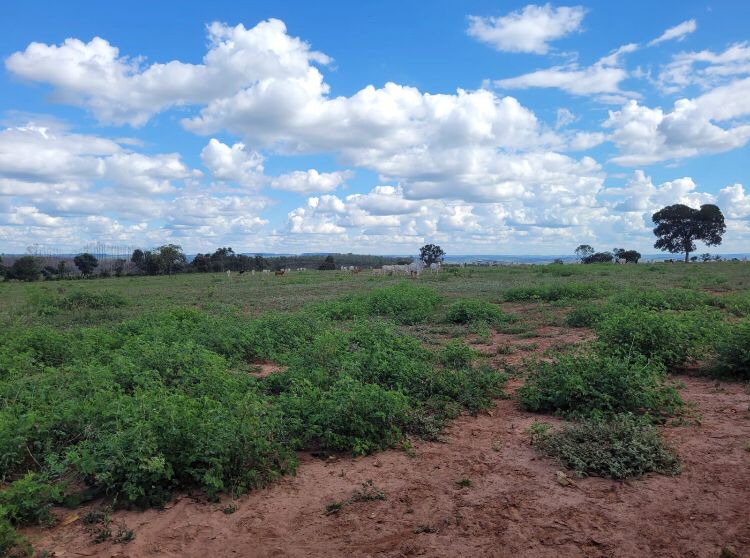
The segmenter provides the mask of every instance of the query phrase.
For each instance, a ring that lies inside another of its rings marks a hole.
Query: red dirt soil
[[[477,417],[461,416],[447,430],[446,443],[418,443],[413,457],[394,450],[363,458],[344,457],[324,460],[303,454],[298,474],[235,500],[237,511],[229,515],[222,512],[232,501],[206,505],[182,496],[163,510],[114,512],[112,521],[124,523],[135,531],[135,540],[127,544],[93,543],[77,511],[51,530],[30,532],[36,548],[54,551],[53,556],[167,557],[382,556],[504,556],[525,557],[602,556],[718,557],[724,547],[741,556],[750,555],[750,417],[749,396],[740,384],[683,376],[683,396],[701,414],[700,424],[664,427],[664,434],[683,459],[683,472],[675,478],[651,474],[641,480],[621,482],[595,478],[575,479],[575,486],[561,486],[555,477],[559,467],[532,450],[526,430],[536,420],[555,420],[521,411],[513,399],[500,400],[492,411]],[[351,503],[334,515],[325,515],[326,504],[344,501],[368,479],[385,492],[386,500]],[[468,478],[472,485],[462,488],[456,482]]]

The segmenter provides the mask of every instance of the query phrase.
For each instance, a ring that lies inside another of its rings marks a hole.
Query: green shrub
[[[717,344],[717,351],[720,371],[724,373],[743,380],[750,380],[750,319],[746,319],[741,322],[731,325],[727,335],[721,338]]]
[[[446,318],[450,323],[471,324],[482,323],[492,325],[499,324],[505,322],[512,321],[512,316],[505,313],[495,305],[485,301],[474,299],[466,299],[454,302],[448,309]]]
[[[476,353],[470,346],[459,340],[451,340],[440,350],[439,359],[443,365],[452,368],[465,368],[470,367],[472,362],[476,358]]]
[[[691,310],[712,305],[715,299],[708,294],[698,291],[678,288],[660,289],[629,288],[622,291],[612,297],[611,301],[616,304],[633,307],[638,307],[656,310]]]
[[[403,437],[408,420],[410,404],[407,397],[398,391],[390,390],[374,384],[365,384],[347,375],[342,375],[326,390],[319,389],[307,382],[300,382],[282,396],[281,403],[286,415],[285,421],[292,426],[293,433],[300,443],[337,451],[349,451],[357,455],[364,455],[380,449],[395,446]]]
[[[375,316],[388,318],[399,324],[413,324],[423,322],[432,314],[441,300],[440,295],[434,290],[430,288],[417,286],[411,283],[404,282],[393,286],[377,288],[364,294],[352,296],[341,300],[318,304],[314,308],[328,319],[341,320],[348,320],[356,317]]]
[[[604,295],[608,289],[603,284],[597,283],[584,283],[571,282],[567,283],[555,283],[518,287],[507,290],[504,294],[505,301],[544,301],[548,302],[598,298]]]
[[[517,392],[521,404],[525,409],[535,412],[550,412],[581,417],[609,415],[623,412],[646,413],[657,415],[672,415],[681,408],[682,402],[675,388],[665,383],[666,372],[663,366],[639,356],[629,357],[594,353],[587,354],[562,355],[554,362],[539,362],[531,373],[526,382]]]
[[[118,294],[109,292],[97,293],[86,291],[77,291],[57,301],[55,305],[60,309],[72,311],[86,309],[99,309],[117,308],[125,306],[127,302],[125,298]]]
[[[27,539],[19,534],[13,527],[9,521],[2,515],[2,510],[0,507],[0,556],[12,558],[31,556],[33,551]]]
[[[735,315],[741,317],[745,317],[750,316],[750,291],[742,291],[718,298],[718,303],[721,307],[725,308]]]
[[[624,354],[635,353],[661,362],[671,368],[683,367],[690,361],[705,355],[711,344],[711,338],[715,335],[721,320],[715,313],[703,312],[690,312],[680,313],[650,310],[639,308],[622,308],[607,314],[605,318],[596,323],[595,328],[601,341],[613,351]]]
[[[679,460],[672,450],[660,439],[658,429],[633,415],[617,415],[606,421],[588,421],[565,427],[558,431],[537,427],[532,429],[532,444],[540,452],[559,461],[562,465],[582,475],[619,479],[638,478],[649,472],[655,472],[667,475],[677,475],[680,470]]]
[[[573,309],[565,318],[565,325],[570,327],[585,328],[592,328],[606,315],[607,307],[599,304],[583,304]]]
[[[62,499],[62,491],[60,487],[52,484],[35,473],[29,472],[24,477],[13,482],[6,488],[0,492],[0,506],[3,510],[3,516],[16,526],[33,525],[50,525],[55,520],[50,511],[54,503],[59,503]]]

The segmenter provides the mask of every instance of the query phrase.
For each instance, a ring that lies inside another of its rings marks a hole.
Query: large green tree
[[[35,281],[38,279],[41,272],[41,261],[37,258],[33,256],[24,256],[15,260],[8,273],[9,277],[15,279],[23,281]]]
[[[721,244],[726,227],[723,214],[717,206],[712,204],[704,204],[698,210],[682,204],[675,204],[666,207],[653,214],[652,220],[656,226],[653,231],[657,238],[654,247],[674,253],[685,253],[685,263],[689,263],[689,254],[696,250],[695,241],[701,241],[709,246]]]
[[[78,269],[79,269],[83,276],[89,276],[99,264],[98,259],[93,255],[89,253],[84,253],[78,255],[74,257],[74,263]]]
[[[428,244],[420,248],[420,258],[427,267],[434,263],[438,263],[443,261],[445,254],[444,250],[438,245],[432,244]]]
[[[160,273],[165,273],[169,275],[177,271],[180,271],[186,263],[187,259],[182,250],[181,246],[173,244],[166,244],[155,249],[153,253],[158,264]]]

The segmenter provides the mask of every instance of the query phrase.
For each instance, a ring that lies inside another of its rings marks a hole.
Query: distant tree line
[[[290,269],[337,269],[341,266],[353,266],[364,268],[400,263],[411,263],[411,258],[350,254],[312,254],[266,257],[259,255],[236,254],[231,247],[222,247],[211,253],[198,253],[191,261],[179,245],[168,244],[149,250],[135,249],[129,261],[122,259],[115,260],[106,271],[101,270],[100,262],[94,255],[87,253],[78,254],[71,260],[61,259],[53,260],[54,265],[44,265],[51,259],[32,256],[14,257],[12,263],[6,266],[0,257],[0,279],[27,281],[79,278],[108,277],[113,274],[119,276],[127,274],[148,275],[167,275],[198,272],[212,273],[229,271],[238,272]]]
[[[623,260],[627,263],[638,263],[642,256],[637,250],[627,250],[620,248],[616,248],[609,252],[596,252],[592,246],[583,243],[576,248],[575,253],[581,263],[585,264],[600,263],[611,263],[615,260]]]

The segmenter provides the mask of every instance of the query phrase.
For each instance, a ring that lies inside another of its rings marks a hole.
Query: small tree
[[[14,261],[14,262],[10,269],[9,276],[12,278],[23,281],[37,281],[41,272],[41,264],[38,258],[31,256],[23,256]]]
[[[57,270],[58,275],[62,278],[66,277],[68,273],[66,261],[61,259],[58,263]]]
[[[267,263],[264,257],[260,255],[256,255],[253,259],[253,265],[255,270],[258,271],[262,271],[266,268],[267,264]]]
[[[708,262],[712,260],[712,257],[710,253],[705,253],[701,255],[701,260],[704,262]]]
[[[114,269],[115,275],[119,277],[122,276],[125,268],[126,260],[117,258],[114,263]]]
[[[131,256],[131,262],[135,265],[139,272],[143,272],[145,268],[145,254],[143,250],[139,249],[135,249]]]
[[[428,244],[420,248],[420,258],[426,266],[430,266],[434,263],[439,263],[443,261],[445,253],[439,245],[432,244]]]
[[[599,263],[611,263],[614,258],[613,254],[610,252],[601,252],[597,253],[594,253],[583,258],[582,263],[586,264]]]
[[[689,262],[689,256],[696,248],[694,243],[697,239],[709,246],[718,245],[722,243],[722,236],[726,230],[724,217],[721,211],[716,205],[710,204],[703,205],[697,210],[682,204],[675,204],[664,208],[653,214],[652,220],[656,226],[653,231],[657,238],[654,247],[674,253],[685,253],[685,263]]]
[[[79,269],[83,276],[88,277],[94,270],[98,265],[98,261],[96,257],[89,253],[85,253],[75,256],[74,263],[78,269]]]
[[[582,262],[588,257],[592,256],[594,253],[594,249],[592,246],[585,244],[581,244],[576,248],[574,252],[581,262]]]
[[[4,265],[3,264],[2,258],[0,255],[0,279],[4,279],[6,275],[7,271]]]
[[[336,264],[333,255],[328,255],[324,260],[318,267],[319,270],[336,270]]]
[[[178,271],[184,266],[187,260],[185,255],[182,251],[181,245],[168,244],[159,247],[155,250],[158,263],[159,271],[171,275],[173,272]]]
[[[638,251],[634,250],[621,250],[617,256],[619,258],[624,259],[628,263],[633,263],[637,264],[639,260],[640,260],[642,256]]]

